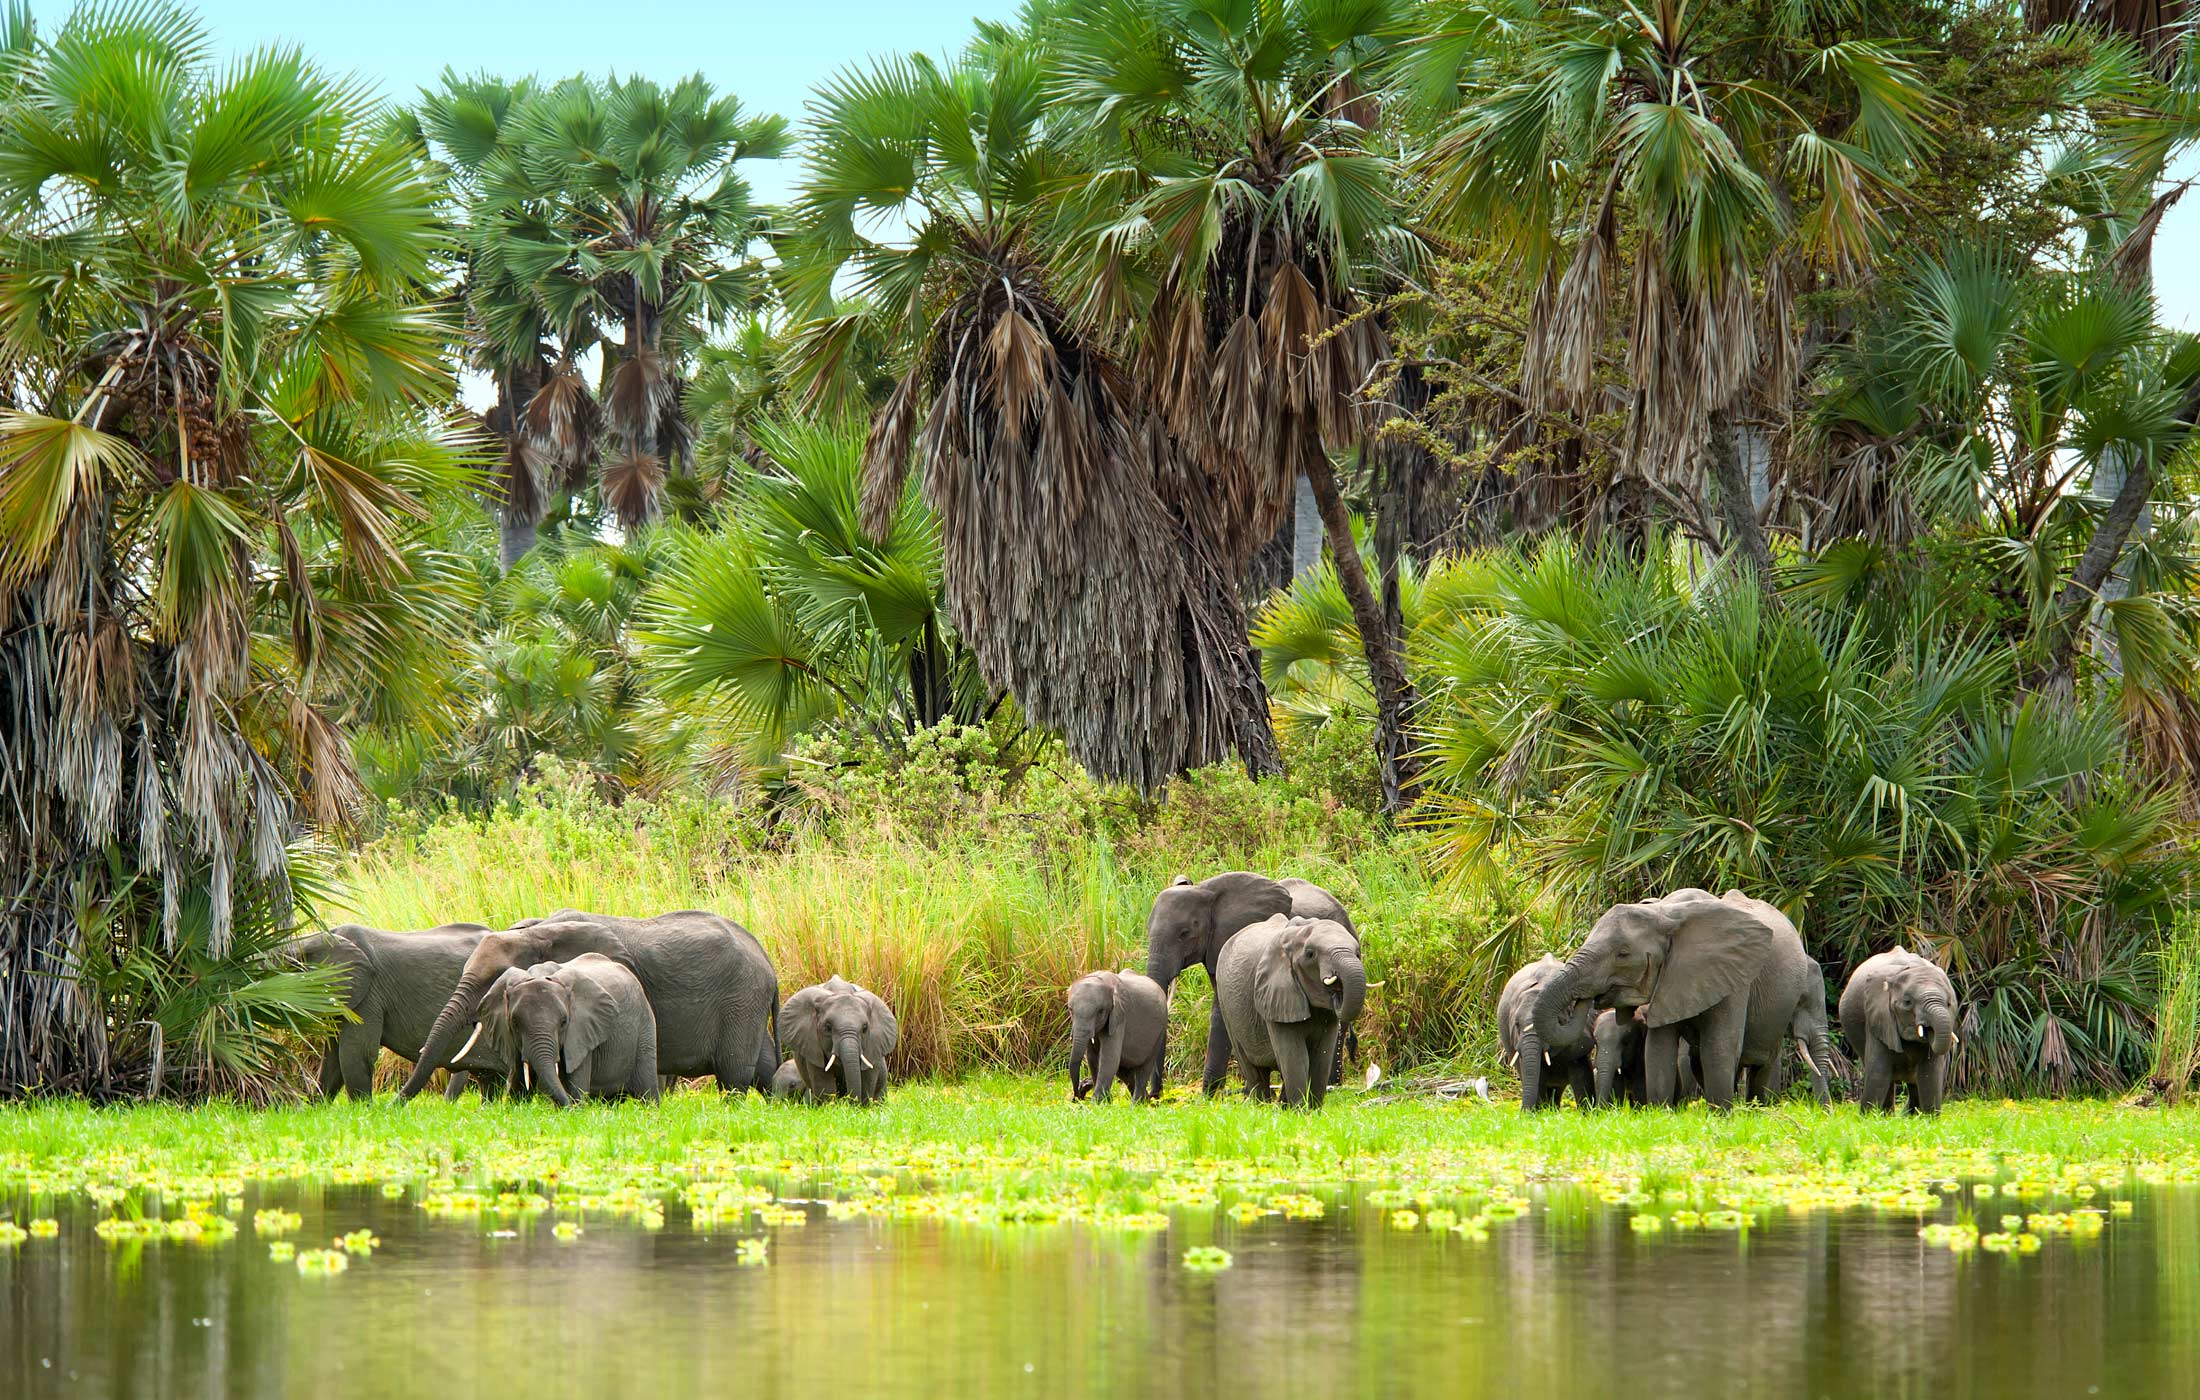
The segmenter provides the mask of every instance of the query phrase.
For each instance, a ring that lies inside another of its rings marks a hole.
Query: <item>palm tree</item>
[[[951,720],[976,724],[990,707],[972,655],[945,622],[940,525],[914,489],[906,491],[883,533],[868,535],[860,521],[867,428],[859,417],[819,423],[766,419],[753,425],[762,463],[739,482],[722,531],[694,539],[650,594],[643,631],[661,690],[674,701],[702,694],[726,703],[750,739],[744,758],[750,770],[780,766],[792,738],[831,721],[866,730],[891,750],[908,734]]]
[[[1172,436],[1151,417],[1139,385],[1069,311],[1052,267],[1044,194],[1068,173],[1060,150],[1047,139],[1043,56],[1029,37],[998,33],[955,64],[898,58],[835,79],[813,102],[810,171],[798,197],[781,290],[799,319],[804,382],[832,376],[865,330],[880,332],[903,373],[873,424],[866,457],[865,527],[881,534],[901,500],[909,464],[921,466],[923,495],[938,515],[950,617],[989,681],[1012,693],[1030,721],[1063,732],[1071,752],[1094,773],[1152,790],[1178,771],[1238,755],[1254,773],[1280,769],[1257,670],[1246,648],[1233,556],[1173,490],[1187,468]],[[845,273],[860,308],[831,309],[835,278]]]
[[[553,356],[543,310],[501,255],[497,222],[477,216],[499,198],[525,205],[529,195],[510,179],[518,153],[516,116],[536,95],[533,79],[511,81],[485,74],[462,76],[446,68],[437,89],[424,91],[417,109],[402,116],[425,153],[438,161],[461,228],[462,292],[467,308],[469,351],[475,367],[489,375],[497,396],[485,419],[505,447],[496,491],[501,522],[500,559],[508,572],[534,543],[536,526],[544,514],[546,486],[540,467],[531,457],[522,415],[551,375]]]
[[[506,264],[524,283],[565,353],[560,365],[529,407],[528,430],[537,452],[569,467],[594,455],[604,502],[623,525],[636,525],[655,516],[667,468],[686,453],[689,430],[679,402],[686,366],[712,327],[756,306],[768,287],[751,242],[765,231],[737,163],[783,154],[787,124],[776,116],[750,116],[697,74],[667,89],[647,79],[565,80],[522,109],[516,162],[525,188],[545,204],[541,218],[500,199],[488,218]],[[593,345],[602,351],[600,441],[587,441],[575,358]]]
[[[464,610],[424,539],[427,513],[469,485],[464,441],[432,415],[451,398],[450,333],[426,300],[439,238],[432,195],[406,148],[384,136],[364,95],[279,47],[215,67],[204,31],[177,10],[130,5],[80,9],[49,39],[11,20],[7,92],[0,118],[0,738],[0,785],[11,795],[0,823],[0,961],[14,970],[0,989],[0,1093],[32,1085],[105,1088],[133,1056],[160,1059],[143,1021],[182,1034],[159,1010],[209,963],[262,976],[258,955],[287,918],[293,839],[342,822],[356,791],[346,727],[425,688],[439,637]],[[334,1010],[327,993],[281,977],[267,984],[269,1020],[295,1025]],[[123,968],[141,970],[131,1000],[108,1002]],[[251,1045],[213,1059],[248,1072]],[[258,1025],[249,999],[224,1013]]]
[[[1423,247],[1405,220],[1404,186],[1369,73],[1402,32],[1407,7],[1384,0],[1344,7],[1312,0],[1220,7],[1183,0],[1085,0],[1040,21],[1061,51],[1059,93],[1101,172],[1072,203],[1081,292],[1076,313],[1123,334],[1191,473],[1176,489],[1184,506],[1239,564],[1274,533],[1302,472],[1311,486],[1333,557],[1354,558],[1349,517],[1330,454],[1367,446],[1377,422],[1360,393],[1388,351],[1375,303],[1394,277],[1417,264]],[[1375,685],[1387,804],[1399,811],[1417,767],[1405,735],[1416,699],[1377,593],[1357,568],[1340,570]]]
[[[1695,531],[1712,535],[1699,484],[1708,469],[1727,540],[1769,589],[1772,567],[1751,472],[1751,420],[1775,426],[1800,368],[1807,329],[1796,324],[1795,296],[1817,284],[1854,281],[1871,266],[1885,237],[1888,207],[1929,150],[1938,100],[1898,52],[1851,32],[1869,12],[1832,19],[1812,7],[1774,7],[1763,18],[1724,13],[1699,0],[1664,0],[1639,8],[1491,6],[1468,1],[1445,7],[1405,74],[1425,102],[1456,101],[1459,114],[1427,149],[1420,165],[1433,218],[1465,235],[1495,239],[1534,288],[1521,380],[1529,404],[1584,419],[1605,409],[1597,382],[1620,286],[1625,289],[1626,429],[1616,502],[1629,520],[1644,496],[1662,501]]]

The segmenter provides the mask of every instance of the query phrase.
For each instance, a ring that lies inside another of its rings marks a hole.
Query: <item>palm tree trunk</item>
[[[1767,540],[1756,512],[1756,494],[1749,469],[1738,446],[1743,427],[1723,410],[1709,415],[1707,451],[1721,515],[1727,532],[1729,549],[1740,554],[1754,573],[1759,587],[1769,601],[1777,602],[1774,567]]]
[[[2075,655],[2091,608],[2117,564],[2151,494],[2152,463],[2142,455],[2126,462],[2122,483],[2109,508],[2097,524],[2088,545],[2058,599],[2044,688],[2051,694],[2069,694],[2074,683]]]
[[[1418,783],[1420,764],[1409,744],[1408,727],[1420,703],[1396,650],[1381,606],[1360,563],[1347,512],[1329,459],[1317,440],[1309,438],[1305,446],[1306,476],[1321,515],[1336,570],[1361,637],[1377,705],[1377,731],[1386,813],[1400,815],[1408,805],[1408,791]]]

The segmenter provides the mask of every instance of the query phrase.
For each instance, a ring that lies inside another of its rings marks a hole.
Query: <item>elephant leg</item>
[[[1257,1101],[1270,1102],[1274,1096],[1272,1081],[1273,1067],[1258,1067],[1241,1063],[1241,1074],[1244,1080],[1248,1096]]]
[[[1310,1048],[1304,1036],[1285,1028],[1280,1033],[1271,1029],[1271,1040],[1282,1082],[1282,1101],[1285,1107],[1298,1107],[1307,1101],[1311,1068]]]
[[[1203,1081],[1203,1092],[1210,1097],[1220,1092],[1226,1080],[1231,1054],[1231,1047],[1227,1030],[1218,1006],[1211,1010],[1207,1049]]]
[[[1645,1095],[1648,1103],[1657,1106],[1671,1106],[1675,1104],[1680,1040],[1678,1027],[1665,1026],[1648,1030],[1644,1044]]]
[[[461,1097],[469,1085],[471,1078],[469,1071],[453,1068],[449,1074],[445,1090],[446,1101],[454,1101]]]
[[[343,1088],[341,1064],[336,1042],[332,1041],[324,1050],[320,1063],[317,1078],[318,1091],[322,1100],[333,1100]]]
[[[1111,1032],[1102,1036],[1099,1045],[1095,1077],[1094,1098],[1099,1102],[1107,1102],[1113,1087],[1120,1075],[1121,1063],[1122,1036],[1120,1032]]]
[[[337,1047],[343,1088],[351,1098],[372,1099],[374,1074],[381,1047],[383,1024],[380,1014],[370,1012],[367,1018],[344,1027],[338,1038]]]
[[[1576,1059],[1568,1065],[1568,1082],[1576,1107],[1585,1110],[1589,1108],[1594,1100],[1594,1072],[1591,1063],[1585,1059]]]
[[[1747,1005],[1738,998],[1734,1003],[1714,1008],[1704,1020],[1696,1045],[1699,1077],[1702,1081],[1707,1100],[1719,1111],[1731,1110],[1739,1075],[1742,1034]]]
[[[1946,1085],[1947,1056],[1929,1056],[1920,1067],[1912,1087],[1913,1104],[1926,1114],[1937,1114],[1943,1105]]]
[[[1319,1109],[1324,1103],[1329,1083],[1326,1075],[1319,1072],[1320,1068],[1335,1063],[1335,1057],[1341,1049],[1342,1038],[1339,1027],[1332,1025],[1327,1029],[1316,1034],[1309,1045],[1309,1065],[1314,1071],[1308,1085],[1308,1103],[1311,1108]]]
[[[1858,1093],[1860,1107],[1865,1111],[1890,1109],[1893,1084],[1893,1070],[1890,1053],[1875,1043],[1866,1047],[1864,1067]]]

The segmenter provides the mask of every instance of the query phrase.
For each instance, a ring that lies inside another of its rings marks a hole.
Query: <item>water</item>
[[[1280,1395],[1483,1396],[2189,1396],[2200,1392],[2200,1189],[2136,1191],[2136,1211],[2091,1240],[2054,1235],[2036,1256],[1956,1255],[1919,1241],[1914,1219],[1862,1211],[1782,1216],[1747,1232],[1634,1233],[1622,1211],[1554,1197],[1479,1242],[1392,1230],[1382,1209],[1341,1204],[1321,1220],[1236,1223],[1212,1211],[1185,1213],[1168,1232],[1125,1234],[1066,1227],[999,1228],[824,1218],[772,1231],[768,1266],[738,1266],[735,1240],[764,1233],[697,1234],[677,1205],[660,1231],[606,1218],[563,1243],[540,1216],[499,1240],[483,1218],[437,1218],[371,1188],[282,1188],[248,1199],[243,1233],[227,1244],[109,1244],[95,1237],[88,1205],[62,1214],[60,1235],[0,1251],[0,1394],[12,1397],[536,1396],[1211,1396]],[[253,1207],[297,1209],[301,1249],[366,1225],[382,1246],[333,1277],[304,1277],[251,1233]],[[1211,1243],[1233,1252],[1233,1267],[1207,1275],[1183,1267],[1185,1249]]]

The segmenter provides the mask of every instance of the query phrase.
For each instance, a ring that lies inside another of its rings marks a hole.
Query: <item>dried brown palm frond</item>
[[[659,350],[645,347],[626,352],[611,373],[602,407],[604,420],[614,433],[634,441],[652,441],[661,416],[676,402],[677,382],[671,358]]]
[[[1165,505],[1157,483],[1181,464],[1126,380],[1097,348],[1081,339],[1033,274],[1014,265],[979,279],[937,320],[916,364],[874,426],[866,460],[866,510],[896,499],[906,442],[923,468],[923,491],[939,517],[950,619],[970,644],[989,683],[1009,690],[1032,721],[1061,731],[1074,755],[1096,774],[1151,790],[1182,770],[1244,753],[1250,763],[1274,754],[1248,750],[1246,713],[1264,714],[1228,571]]]
[[[529,463],[545,483],[554,480],[567,490],[578,484],[592,451],[602,413],[580,369],[569,359],[562,359],[551,367],[541,386],[525,405],[523,420]]]
[[[663,458],[634,444],[618,448],[600,467],[600,486],[604,500],[622,526],[632,528],[654,519],[658,511],[665,474]]]

